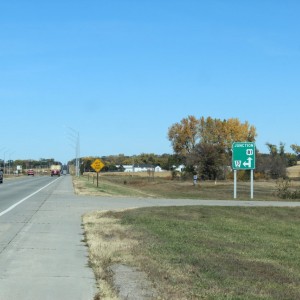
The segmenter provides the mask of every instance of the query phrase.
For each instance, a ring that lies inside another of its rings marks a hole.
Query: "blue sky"
[[[299,17],[300,1],[258,0],[247,1],[231,0],[84,0],[53,0],[49,1],[27,0],[3,0],[0,4],[0,106],[1,117],[0,138],[0,157],[27,159],[54,158],[64,163],[75,157],[74,134],[70,127],[80,134],[80,156],[101,156],[113,154],[172,153],[172,149],[167,137],[168,128],[173,124],[190,115],[224,119],[239,118],[241,122],[247,121],[257,129],[257,148],[262,152],[268,152],[265,143],[277,144],[284,142],[288,152],[291,144],[300,144],[298,129],[300,106],[300,58]]]

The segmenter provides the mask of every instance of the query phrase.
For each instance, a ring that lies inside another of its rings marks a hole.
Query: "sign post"
[[[234,170],[234,199],[236,199],[237,195],[237,170]]]
[[[251,199],[253,199],[253,171],[255,168],[255,143],[251,142],[234,142],[232,145],[232,167],[234,171],[234,199],[236,198],[237,180],[237,170],[251,170]]]
[[[99,173],[101,169],[105,166],[103,162],[99,159],[96,159],[91,165],[91,166],[97,173],[97,186],[98,188],[99,177]]]

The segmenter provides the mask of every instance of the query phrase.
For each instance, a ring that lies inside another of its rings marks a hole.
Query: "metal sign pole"
[[[96,171],[97,175],[97,188],[99,184],[99,173],[101,169],[105,166],[103,162],[99,159],[96,159],[91,165],[92,168]]]
[[[234,198],[236,198],[237,190],[236,192],[237,186],[237,176],[236,171],[239,170],[251,170],[251,199],[253,199],[253,171],[255,168],[255,143],[251,142],[234,142],[232,145],[232,168],[234,171]]]
[[[237,170],[234,170],[234,199],[236,199],[237,195]]]
[[[253,172],[254,174],[253,169],[251,169],[251,199],[253,199],[253,189],[254,191],[253,184],[254,186],[253,180],[254,182],[253,177],[254,177],[253,174]]]

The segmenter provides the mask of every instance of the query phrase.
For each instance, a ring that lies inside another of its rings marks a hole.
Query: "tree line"
[[[94,159],[99,158],[106,164],[102,171],[122,171],[122,165],[145,164],[159,166],[165,170],[173,170],[180,165],[185,165],[183,176],[190,176],[196,173],[204,179],[225,179],[230,177],[232,173],[230,168],[231,164],[232,154],[231,150],[233,142],[255,142],[257,135],[256,127],[246,122],[242,123],[238,118],[231,118],[227,120],[216,119],[209,117],[206,118],[202,117],[198,119],[194,116],[189,116],[176,123],[169,127],[167,135],[173,149],[173,154],[166,154],[159,155],[152,153],[142,153],[138,155],[128,156],[122,154],[97,157],[87,157],[81,158],[81,172],[91,170],[90,166]],[[269,153],[261,153],[256,148],[256,177],[265,178],[273,178],[286,177],[286,168],[290,166],[296,165],[300,155],[300,146],[295,144],[290,146],[294,153],[286,152],[284,143],[278,145],[266,143]],[[245,179],[249,176],[249,172],[245,171],[239,171],[239,177]]]
[[[46,158],[42,158],[38,160],[31,159],[27,159],[23,160],[22,159],[10,160],[5,161],[5,165],[8,166],[8,164],[12,167],[20,166],[24,169],[28,169],[45,168],[45,169],[50,167],[51,165],[56,164],[61,164],[53,158],[45,159]],[[4,167],[4,161],[2,160],[0,160],[0,166]]]
[[[191,115],[172,125],[168,130],[168,138],[172,145],[174,153],[179,157],[182,163],[186,165],[187,172],[192,173],[198,173],[202,178],[211,179],[226,179],[231,172],[230,168],[232,156],[231,148],[233,142],[255,142],[257,135],[256,128],[247,122],[242,123],[238,118],[232,118],[223,120],[209,117],[206,118],[202,117],[198,119]],[[294,153],[286,153],[284,144],[282,143],[278,146],[270,143],[266,143],[269,150],[269,154],[262,154],[256,148],[256,172],[257,176],[275,178],[286,177],[286,168],[297,164],[297,159],[299,159],[300,150],[300,146],[295,144],[290,146]],[[242,176],[247,177],[249,173],[248,171],[241,172]]]
[[[204,118],[205,117],[198,118],[191,115],[172,125],[168,128],[167,136],[172,146],[173,150],[172,154],[165,153],[160,155],[152,153],[144,153],[130,156],[123,154],[93,157],[94,156],[80,157],[80,168],[81,172],[92,170],[90,166],[95,159],[99,158],[104,162],[105,166],[102,171],[122,171],[122,166],[126,165],[143,164],[158,166],[165,170],[173,170],[180,165],[185,165],[184,176],[189,176],[195,173],[204,179],[227,179],[232,173],[230,168],[232,155],[231,150],[232,142],[255,142],[257,135],[256,127],[246,122],[242,123],[238,118],[232,118],[223,120],[210,117]],[[286,168],[297,164],[297,161],[300,157],[300,146],[296,144],[290,145],[292,153],[286,151],[284,142],[278,145],[266,143],[269,153],[261,153],[256,148],[256,169],[255,173],[257,177],[268,178],[275,178],[286,177]],[[45,167],[59,163],[53,159],[42,159],[38,160],[17,160],[11,163],[15,165],[20,165],[24,168],[30,168]],[[248,171],[239,171],[240,177],[245,178],[250,175]],[[68,164],[75,164],[75,159],[68,161]]]
[[[159,155],[152,153],[142,153],[138,155],[128,156],[122,154],[97,157],[85,157],[81,158],[81,172],[92,170],[90,166],[93,161],[97,158],[101,158],[105,165],[101,172],[112,171],[122,171],[122,165],[145,164],[159,166],[163,169],[172,171],[181,164],[185,166],[182,175],[187,177],[197,173],[201,178],[213,180],[229,178],[232,173],[230,168],[231,164],[232,154],[231,150],[233,142],[255,142],[257,135],[256,127],[246,122],[242,122],[236,118],[225,119],[223,120],[210,117],[206,118],[202,117],[198,119],[194,116],[190,115],[179,122],[175,123],[169,127],[167,135],[173,149],[173,153]],[[256,177],[265,178],[275,178],[286,177],[286,168],[290,166],[296,165],[300,155],[300,146],[295,144],[290,146],[294,153],[286,152],[285,146],[282,142],[278,146],[270,143],[266,143],[269,153],[260,153],[256,147]],[[249,175],[249,171],[240,171],[238,176],[242,179],[246,179]]]
[[[96,159],[100,158],[106,166],[100,171],[104,172],[113,171],[124,171],[123,165],[138,165],[145,164],[153,166],[159,166],[165,170],[171,170],[180,164],[180,160],[178,159],[177,155],[164,153],[160,155],[152,153],[140,153],[142,154],[129,156],[123,154],[94,157],[95,156],[83,157],[81,159],[81,172],[89,171],[93,171],[91,167],[92,162]],[[69,163],[74,163],[74,160]]]

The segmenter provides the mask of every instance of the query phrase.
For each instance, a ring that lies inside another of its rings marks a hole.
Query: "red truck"
[[[61,174],[61,165],[51,165],[50,169],[51,171],[51,176],[60,176]]]
[[[28,169],[27,171],[27,175],[30,176],[34,176],[34,170],[32,169]]]

